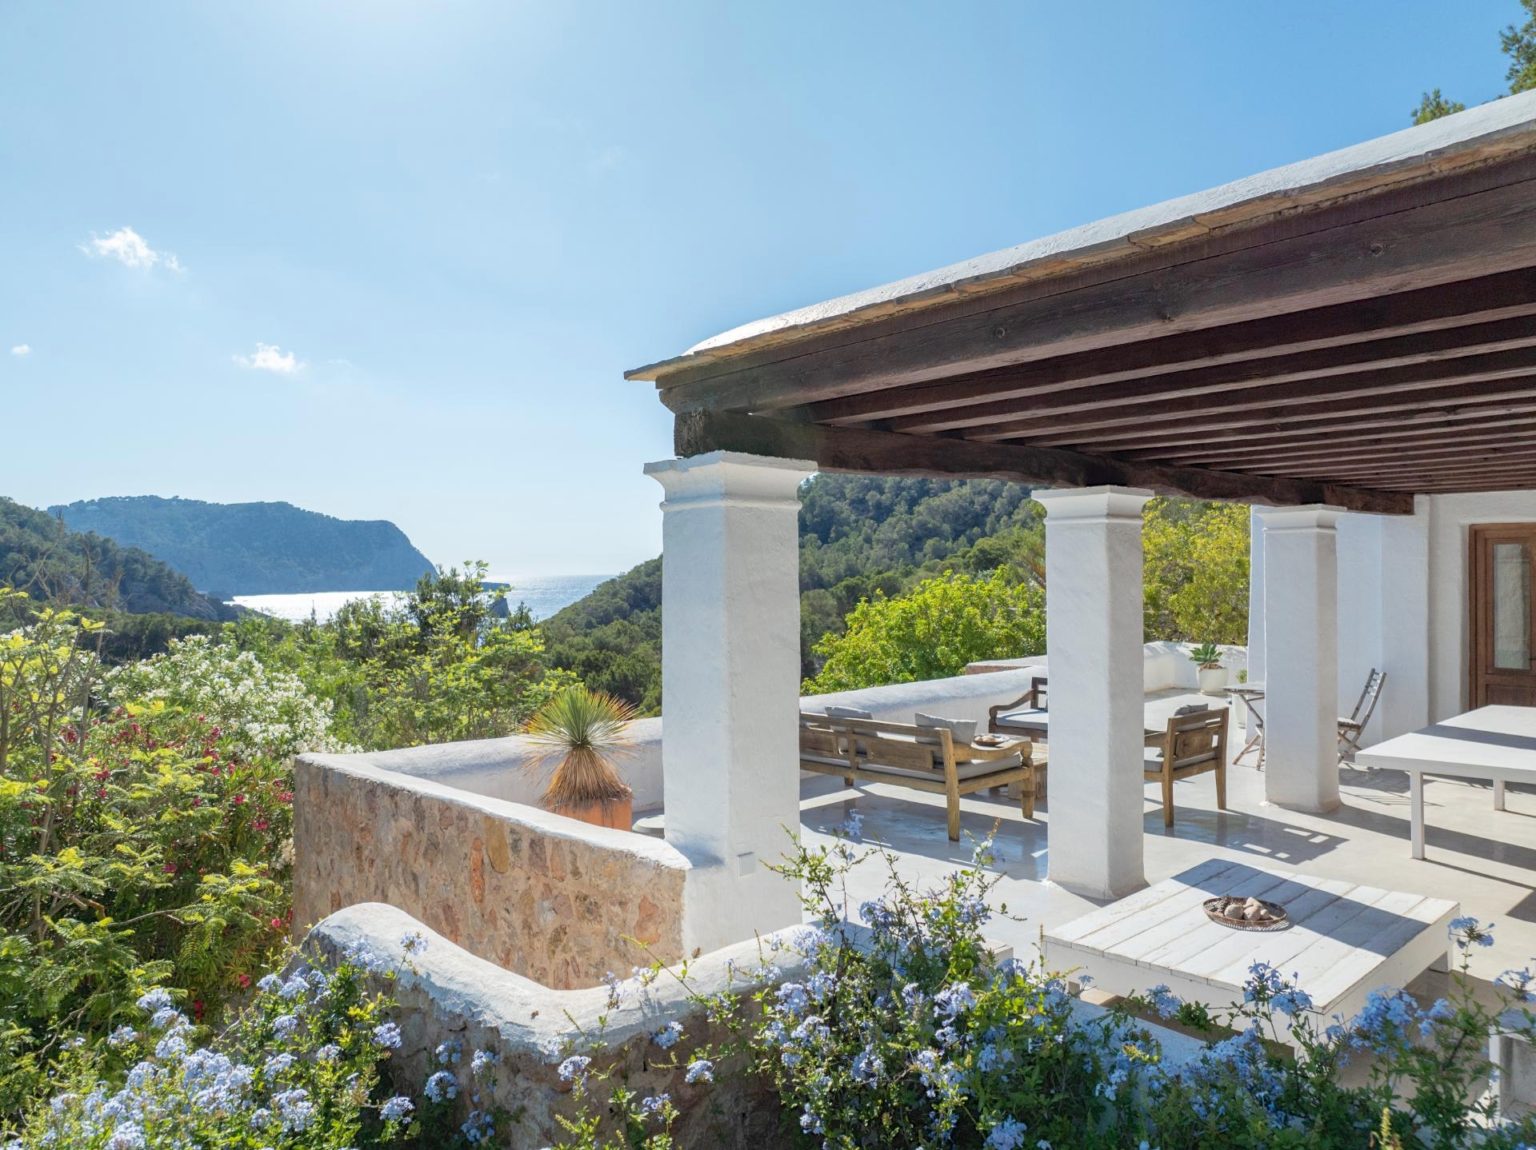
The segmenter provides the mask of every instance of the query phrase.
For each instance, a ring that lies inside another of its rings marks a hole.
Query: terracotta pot
[[[574,804],[560,807],[554,813],[596,825],[629,831],[633,823],[632,795],[620,799]]]

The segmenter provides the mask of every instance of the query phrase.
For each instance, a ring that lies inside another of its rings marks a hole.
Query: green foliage
[[[1536,88],[1536,0],[1519,0],[1527,16],[1522,23],[1509,25],[1499,33],[1501,50],[1510,60],[1506,73],[1509,94],[1515,94]],[[1438,87],[1422,96],[1420,103],[1412,114],[1412,121],[1416,126],[1465,109],[1466,105],[1444,97]]]
[[[556,613],[540,625],[546,638],[548,665],[565,670],[591,688],[625,700],[643,714],[658,714],[661,707],[661,558],[656,558],[598,586],[589,595]]]
[[[144,496],[99,499],[50,508],[75,530],[91,531],[148,552],[186,574],[197,586],[222,595],[363,589],[384,590],[405,589],[434,567],[395,525],[386,521],[346,521],[278,502],[223,505],[185,499]]]
[[[286,873],[292,796],[285,762],[264,752],[292,738],[272,729],[252,744],[223,730],[189,702],[193,692],[166,691],[146,702],[116,693],[127,681],[105,682],[96,649],[100,625],[45,607],[22,629],[0,637],[0,1125],[40,1088],[74,1038],[97,1044],[145,988],[166,983],[183,990],[197,1012],[213,1016],[284,939],[290,898]],[[18,592],[0,592],[14,610]],[[118,702],[94,707],[96,697]]]
[[[1245,505],[1157,499],[1147,504],[1143,526],[1145,619],[1145,639],[1243,644],[1247,641],[1250,545],[1249,512]]]
[[[1511,61],[1506,74],[1509,85],[1509,93],[1514,94],[1536,88],[1536,0],[1519,0],[1526,14],[1526,18],[1522,24],[1509,26],[1500,33],[1501,49]]]
[[[187,578],[152,555],[95,535],[75,533],[44,513],[0,497],[0,584],[26,590],[33,599],[75,609],[100,608],[136,613],[164,613],[211,621],[235,618],[234,610],[198,592]],[[25,611],[14,602],[0,613],[0,629],[16,626]]]
[[[819,674],[804,684],[805,692],[815,694],[881,684],[957,676],[969,662],[990,658],[1011,658],[1043,653],[1045,642],[1044,597],[1037,587],[1016,581],[1004,567],[985,578],[950,572],[918,584],[911,592],[890,599],[881,594],[860,603],[849,617],[845,634],[826,636],[815,649],[825,661]]]
[[[1220,667],[1221,651],[1215,643],[1206,642],[1193,647],[1187,653],[1188,657],[1203,669]]]
[[[359,955],[344,959],[332,972],[298,969],[285,980],[271,974],[262,979],[250,1005],[207,1045],[197,1046],[197,1028],[164,991],[148,994],[124,1009],[120,1027],[109,1041],[71,1053],[61,1060],[54,1099],[34,1107],[8,1150],[143,1150],[148,1147],[198,1147],[204,1150],[342,1150],[400,1144],[418,1126],[410,1098],[383,1096],[381,1069],[400,1040],[397,1028],[385,1018],[391,1000],[369,987],[382,973],[370,959]]]
[[[1465,110],[1466,105],[1458,101],[1450,100],[1443,96],[1439,87],[1424,93],[1419,104],[1412,113],[1412,124],[1419,125]]]
[[[503,590],[486,590],[484,563],[422,577],[404,600],[359,599],[346,604],[329,623],[288,627],[268,621],[243,621],[227,629],[230,640],[271,668],[293,672],[313,694],[332,705],[332,732],[339,741],[368,750],[515,734],[544,701],[575,679],[569,672],[548,670],[542,634],[525,611],[505,612]]]

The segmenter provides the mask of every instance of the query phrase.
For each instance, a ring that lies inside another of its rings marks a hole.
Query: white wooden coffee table
[[[1536,784],[1536,708],[1502,705],[1485,706],[1356,752],[1355,765],[1407,771],[1410,782],[1410,829],[1412,858],[1425,858],[1425,835],[1423,789],[1425,775],[1492,780],[1494,811],[1506,810],[1505,783],[1511,781]]]
[[[1161,984],[1183,999],[1221,1008],[1240,1002],[1252,963],[1266,961],[1309,994],[1323,1026],[1336,1014],[1353,1018],[1372,989],[1401,986],[1430,967],[1446,963],[1450,946],[1447,926],[1460,910],[1455,901],[1361,886],[1348,881],[1260,869],[1241,862],[1211,860],[1064,925],[1044,931],[1044,958],[1050,971],[1091,974],[1096,989],[1122,995],[1144,991]],[[1202,902],[1218,895],[1254,896],[1284,905],[1292,925],[1282,930],[1265,932],[1236,930],[1208,919]]]

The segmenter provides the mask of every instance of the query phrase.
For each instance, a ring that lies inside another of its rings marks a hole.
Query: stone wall
[[[296,764],[294,925],[298,934],[335,911],[357,903],[384,902],[398,907],[472,954],[554,989],[596,985],[607,972],[627,973],[633,966],[681,959],[683,888],[690,864],[673,848],[658,839],[593,826],[537,809],[485,797],[356,762],[356,757],[307,755]]]

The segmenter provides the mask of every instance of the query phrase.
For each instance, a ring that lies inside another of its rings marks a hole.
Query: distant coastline
[[[526,604],[535,620],[543,620],[588,594],[612,575],[588,575],[511,577],[491,576],[489,582],[510,584],[509,605]],[[229,600],[233,604],[294,622],[302,621],[314,616],[320,623],[328,620],[347,602],[361,598],[402,595],[397,591],[353,590],[251,595],[238,595]]]

